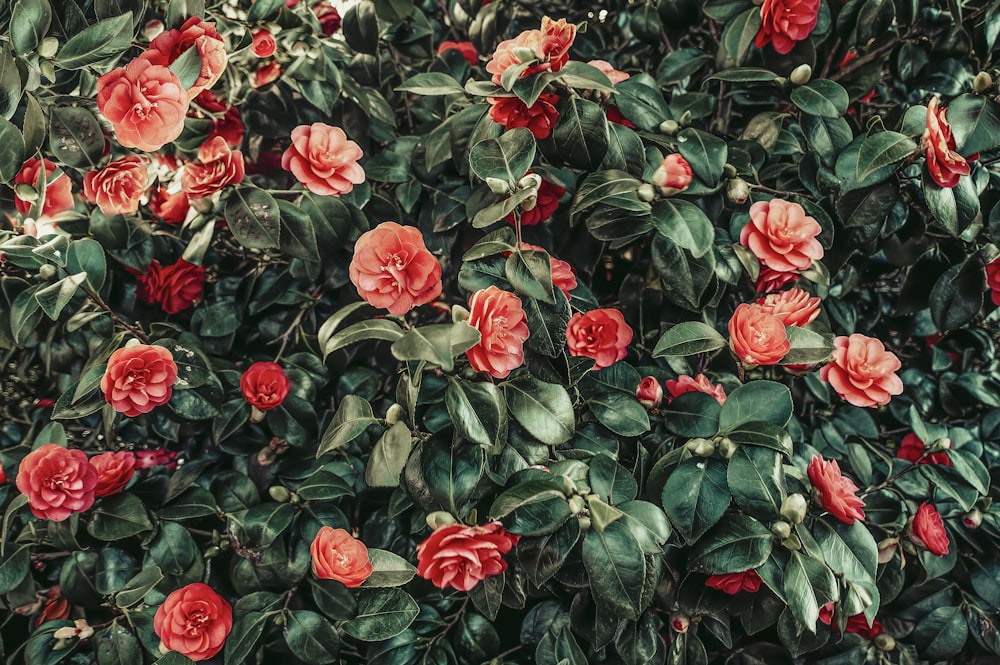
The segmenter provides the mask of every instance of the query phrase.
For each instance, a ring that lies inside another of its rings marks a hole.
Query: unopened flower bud
[[[653,183],[657,188],[661,195],[669,197],[685,191],[691,183],[693,178],[693,171],[689,163],[680,153],[671,153],[665,157],[652,176]]]
[[[393,403],[387,410],[385,417],[386,423],[391,426],[402,420],[405,414],[404,408],[399,403]]]
[[[276,453],[268,447],[265,447],[258,452],[257,459],[258,465],[265,466],[272,464],[276,458]]]
[[[255,406],[251,407],[251,413],[249,419],[250,422],[254,423],[258,423],[263,421],[267,414],[262,410]]]
[[[686,110],[682,115],[678,121],[680,126],[685,127],[689,125],[691,121],[693,116],[690,110]]]
[[[741,135],[741,139],[756,141],[767,151],[772,150],[776,144],[781,130],[782,122],[780,114],[772,112],[762,112],[750,119]]]
[[[782,520],[780,520],[771,525],[771,533],[779,539],[782,540],[788,539],[791,534],[791,524]]]
[[[931,452],[938,452],[950,450],[952,447],[952,440],[947,437],[943,437],[933,442],[927,449]]]
[[[570,497],[568,501],[570,510],[573,515],[578,515],[582,512],[586,505],[584,499],[578,495],[573,495],[575,496]]]
[[[42,76],[47,80],[51,82],[55,82],[56,76],[54,65],[50,60],[41,60],[39,63],[39,69]]]
[[[574,481],[567,476],[563,475],[560,477],[563,487],[563,491],[564,495],[568,497],[578,493],[578,489]]]
[[[679,123],[674,120],[670,119],[662,122],[659,126],[659,131],[666,135],[672,135],[676,134],[680,127]]]
[[[291,45],[288,50],[289,54],[295,57],[303,55],[307,53],[309,49],[309,45],[305,41],[298,40]]]
[[[515,47],[512,51],[513,55],[517,58],[518,62],[522,64],[533,61],[538,60],[538,57],[534,50],[530,48],[521,46],[523,47]]]
[[[533,173],[529,173],[520,178],[517,184],[517,190],[524,190],[528,189],[532,190],[536,190],[540,187],[542,180],[541,176]]]
[[[537,196],[531,195],[522,202],[519,207],[522,212],[527,212],[534,209],[537,204]]]
[[[810,81],[812,73],[812,67],[808,64],[801,64],[793,70],[789,76],[789,81],[795,85],[804,85]]]
[[[885,564],[892,560],[898,547],[899,539],[895,537],[885,539],[879,542],[877,546],[878,550],[877,559],[879,564]]]
[[[57,268],[50,264],[44,264],[40,266],[38,272],[39,276],[46,280],[54,278],[57,274]]]
[[[589,531],[592,525],[592,521],[590,517],[585,516],[578,519],[578,523],[581,531]]]
[[[636,389],[636,399],[645,409],[653,409],[658,407],[662,402],[664,394],[663,388],[660,383],[655,377],[647,376],[641,380]]]
[[[797,535],[792,534],[781,542],[782,546],[791,551],[797,551],[801,550],[802,546],[801,542]]]
[[[728,437],[724,437],[718,444],[719,454],[725,459],[731,459],[734,455],[739,446],[733,440]]]
[[[802,494],[794,493],[785,498],[781,505],[780,510],[781,516],[792,524],[797,524],[801,523],[807,514],[808,506],[805,498]]]
[[[510,193],[509,183],[505,180],[498,178],[486,177],[486,183],[492,192],[498,195],[506,195]]]
[[[43,39],[37,48],[37,52],[40,57],[48,59],[54,57],[58,51],[59,43],[57,38],[49,36]]]
[[[745,203],[749,196],[750,192],[749,186],[747,182],[741,178],[737,177],[728,181],[726,191],[727,198],[732,204],[739,205]]]
[[[38,200],[39,196],[34,187],[26,183],[18,183],[14,188],[15,195],[23,201],[33,203]]]
[[[430,528],[435,530],[439,528],[452,525],[457,524],[456,518],[450,513],[446,511],[433,511],[426,516],[426,522]]]
[[[982,513],[979,509],[975,507],[963,515],[962,522],[965,527],[971,529],[976,529],[981,525],[983,517]]]
[[[670,625],[673,630],[678,633],[686,633],[690,624],[690,618],[685,613],[678,611],[673,611],[670,616]]]
[[[715,444],[713,441],[703,438],[695,438],[688,441],[685,445],[686,449],[694,455],[701,457],[709,457],[713,455],[715,451]]]
[[[886,633],[881,633],[873,638],[873,643],[876,648],[881,651],[891,651],[895,649],[896,643],[894,637]]]
[[[276,485],[269,488],[268,492],[272,499],[279,503],[285,503],[289,501],[291,497],[291,492],[285,487],[280,485]]]
[[[650,202],[654,200],[655,196],[655,191],[652,185],[643,182],[636,190],[637,197],[644,202]]]
[[[221,548],[215,545],[207,547],[202,556],[207,559],[213,558],[220,555],[222,552]]]
[[[976,93],[983,94],[987,92],[993,85],[993,80],[989,73],[982,71],[975,76],[973,83],[973,88]]]

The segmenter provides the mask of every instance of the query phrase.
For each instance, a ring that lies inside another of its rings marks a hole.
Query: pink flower
[[[256,57],[263,58],[269,57],[275,53],[277,46],[275,39],[271,32],[264,28],[258,28],[252,32],[252,40],[251,49]]]
[[[763,265],[778,271],[800,271],[809,268],[813,260],[821,259],[825,253],[817,238],[822,229],[818,222],[806,214],[801,205],[779,199],[754,203],[750,209],[751,221],[741,230],[740,243],[750,249]]]
[[[604,60],[591,60],[587,62],[587,64],[597,69],[606,75],[614,86],[615,85],[630,78],[630,74],[616,69],[609,63]]]
[[[799,277],[799,270],[787,271],[777,271],[761,264],[755,290],[759,293],[768,293],[780,290],[785,286],[793,282]]]
[[[108,361],[107,368],[101,382],[101,388],[107,400],[116,411],[130,417],[134,417],[143,413],[147,413],[169,401],[172,394],[172,387],[177,377],[177,366],[169,350],[161,346],[141,344],[132,344],[119,349],[112,353]]]
[[[749,570],[744,572],[736,573],[711,575],[706,582],[707,586],[723,591],[730,595],[735,595],[741,591],[754,592],[758,591],[763,581],[755,570]]]
[[[593,310],[584,314],[576,313],[570,318],[566,332],[567,342],[571,356],[580,356],[592,358],[596,361],[595,369],[601,369],[612,365],[625,357],[633,337],[633,330],[625,321],[621,312],[616,309],[606,308]]]
[[[442,289],[441,276],[442,272],[441,265],[425,246],[420,230],[411,226],[401,226],[394,222],[383,222],[374,229],[361,235],[356,242],[352,261],[349,268],[349,276],[362,298],[375,307],[388,309],[391,314],[403,315],[414,307],[428,303],[440,296]]]
[[[468,526],[454,524],[438,528],[417,547],[418,575],[442,589],[451,588],[464,592],[471,590],[481,580],[505,572],[508,563],[502,558],[518,543],[519,536],[506,532],[499,523],[492,522],[481,526]]]
[[[820,0],[765,0],[761,6],[761,25],[755,38],[755,47],[762,48],[770,42],[778,54],[787,54],[792,50],[797,42],[807,39],[817,24]]]
[[[40,216],[41,220],[55,217],[62,213],[73,209],[74,205],[73,196],[73,183],[65,173],[60,173],[58,177],[49,180],[59,167],[54,163],[44,158],[40,160],[33,157],[25,161],[20,170],[13,180],[14,184],[27,184],[36,189],[38,184],[39,172],[44,168],[46,184],[45,189],[45,197]],[[14,203],[17,210],[22,214],[28,213],[32,206],[32,202],[20,199],[15,194]]]
[[[160,638],[165,649],[178,652],[195,661],[207,660],[221,651],[232,628],[232,609],[229,603],[206,584],[196,582],[170,593],[157,610],[154,617],[154,631]]]
[[[62,522],[73,513],[86,511],[93,505],[95,497],[94,490],[98,482],[98,471],[91,466],[84,452],[65,448],[55,444],[46,444],[30,452],[21,462],[15,481],[17,489],[27,497],[29,509],[36,518]]]
[[[350,589],[361,586],[373,572],[373,566],[366,545],[342,528],[335,529],[329,526],[322,526],[310,546],[313,573],[319,579],[331,579],[340,582]]]
[[[84,194],[91,203],[98,205],[102,212],[107,215],[134,213],[138,211],[140,200],[146,190],[149,177],[147,162],[140,157],[132,155],[111,162],[98,171],[90,171],[84,175]]]
[[[652,179],[654,184],[664,196],[671,196],[686,190],[692,181],[693,173],[690,165],[685,158],[678,153],[672,153],[667,155],[654,173]]]
[[[485,70],[490,73],[495,84],[501,85],[503,73],[510,67],[519,65],[532,59],[537,60],[520,73],[519,79],[545,71],[557,72],[569,61],[568,51],[576,36],[576,26],[568,23],[563,18],[555,22],[547,16],[543,18],[540,30],[526,30],[513,39],[503,41],[497,47]],[[530,54],[531,58],[520,59]]]
[[[731,348],[735,356],[745,365],[775,365],[791,350],[784,323],[777,317],[772,315],[761,305],[744,303],[738,306],[728,324]]]
[[[124,67],[115,69],[99,78],[97,82],[97,102],[99,110],[112,124],[117,140],[122,146],[147,151],[156,151],[166,144],[178,138],[183,130],[185,117],[189,103],[189,96],[174,73],[165,66],[153,64],[147,59],[137,58]]]
[[[819,304],[821,300],[817,297],[812,297],[808,292],[794,288],[777,293],[773,293],[757,300],[757,304],[763,307],[767,313],[780,319],[785,326],[803,327],[814,321],[820,314]]]
[[[208,140],[199,147],[198,159],[185,165],[181,178],[181,189],[192,199],[204,198],[222,190],[225,186],[242,182],[245,176],[245,166],[242,152],[238,150],[231,150],[223,137],[217,136]]]
[[[197,49],[201,65],[198,78],[188,90],[189,97],[194,97],[204,90],[212,88],[220,78],[227,65],[228,56],[223,38],[217,33],[214,23],[202,20],[200,17],[194,16],[187,19],[180,29],[173,29],[159,34],[150,44],[148,50],[138,57],[154,64],[169,67],[191,47]]]
[[[909,524],[909,536],[915,545],[930,552],[936,556],[944,556],[948,554],[950,541],[942,519],[939,513],[931,503],[923,502]]]
[[[974,154],[968,160],[955,152],[956,142],[946,115],[946,108],[939,108],[939,99],[935,96],[929,101],[926,118],[926,128],[922,136],[921,145],[925,152],[928,171],[935,183],[944,188],[953,188],[958,184],[960,177],[969,175],[971,170],[969,163],[979,156]]]
[[[473,369],[479,372],[485,372],[497,378],[506,378],[510,372],[523,364],[523,345],[530,335],[520,299],[515,295],[491,285],[486,289],[475,292],[470,299],[470,315],[467,323],[481,332],[481,341],[466,351],[466,355]]]
[[[821,369],[821,378],[829,383],[842,398],[855,406],[864,407],[872,407],[887,404],[893,396],[903,392],[903,382],[895,372],[901,368],[901,361],[892,353],[887,351],[880,340],[853,333],[850,337],[840,336],[836,338],[832,361]]]
[[[665,383],[666,388],[672,399],[684,394],[691,392],[700,392],[708,394],[715,398],[720,405],[725,403],[727,395],[723,386],[712,384],[708,377],[703,374],[699,374],[693,378],[688,375],[681,375],[676,379],[669,379]]]
[[[90,463],[98,473],[98,479],[94,491],[94,495],[99,498],[113,495],[120,492],[126,487],[133,476],[136,468],[136,459],[133,453],[125,451],[119,452],[106,452],[90,458]]]
[[[300,125],[291,132],[292,145],[282,154],[282,168],[291,171],[301,184],[316,195],[338,196],[350,192],[354,186],[365,182],[365,172],[358,162],[364,153],[356,142],[348,140],[344,130],[317,121],[311,125]]]
[[[951,467],[953,464],[946,451],[935,452],[923,458],[925,451],[925,443],[919,439],[916,434],[911,432],[904,436],[896,453],[896,457],[912,462],[917,462],[919,459],[921,464],[938,464]]]
[[[856,496],[858,489],[854,482],[842,475],[837,461],[833,460],[828,461],[815,454],[808,465],[808,476],[821,505],[836,518],[846,523],[850,524],[857,520],[864,520],[865,516],[863,509],[865,505],[864,501]]]

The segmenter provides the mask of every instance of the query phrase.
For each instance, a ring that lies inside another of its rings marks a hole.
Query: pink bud
[[[642,406],[648,409],[652,409],[656,408],[662,403],[664,392],[662,387],[655,377],[647,376],[642,379],[636,389],[636,398]]]

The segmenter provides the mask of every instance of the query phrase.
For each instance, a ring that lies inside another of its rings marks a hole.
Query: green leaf
[[[590,463],[589,476],[591,492],[598,495],[602,500],[611,505],[617,505],[635,499],[638,491],[638,484],[631,473],[608,454],[599,454],[594,456]]]
[[[242,519],[243,527],[251,541],[257,548],[264,549],[268,547],[290,526],[298,511],[291,503],[264,503],[250,508]]]
[[[727,477],[730,490],[737,505],[748,514],[764,521],[778,520],[780,506],[787,493],[782,465],[782,456],[777,452],[768,448],[753,446],[739,446],[728,464]]]
[[[750,51],[761,24],[760,9],[753,6],[726,23],[721,38],[721,44],[728,56],[732,58],[737,66],[742,65]]]
[[[487,382],[471,382],[459,377],[449,377],[448,384],[445,394],[445,402],[455,428],[462,437],[471,442],[487,447],[497,446],[503,443],[507,427],[507,408],[503,396],[494,384]]]
[[[837,599],[836,583],[832,573],[823,561],[809,556],[802,552],[792,552],[784,573],[784,588],[789,608],[800,625],[810,633],[814,633],[819,614],[819,608],[827,602]]]
[[[365,469],[365,479],[367,484],[372,487],[397,487],[404,467],[414,444],[413,438],[409,429],[406,424],[400,421],[393,424],[376,443]]]
[[[943,188],[933,181],[928,172],[923,173],[923,193],[927,206],[938,225],[953,236],[959,236],[971,225],[975,222],[980,215],[980,205],[978,195],[978,191],[971,178],[960,178],[958,183],[955,187]]]
[[[593,529],[586,534],[583,545],[583,562],[590,581],[590,586],[596,601],[607,606],[612,612],[635,620],[644,608],[642,589],[646,581],[646,564],[644,552],[627,527],[618,520],[607,525],[601,530]]]
[[[849,525],[837,520],[818,520],[813,524],[812,532],[822,550],[824,558],[833,571],[851,582],[874,582],[878,565],[878,550],[876,542],[863,522],[856,521]]]
[[[370,319],[353,324],[331,336],[323,347],[324,351],[324,359],[335,351],[355,343],[367,340],[379,340],[395,342],[403,337],[404,333],[397,322],[386,319]]]
[[[364,165],[366,178],[374,182],[401,183],[409,181],[412,177],[409,162],[404,156],[390,150],[386,150],[369,158]]]
[[[16,549],[12,547],[8,548],[6,555],[0,555],[0,594],[6,594],[19,586],[30,573],[30,545],[25,544]]]
[[[696,260],[711,250],[714,242],[714,227],[704,212],[694,204],[680,199],[666,198],[657,200],[652,206],[651,221],[660,233],[668,237],[679,246],[689,251]]]
[[[729,429],[726,434],[730,439],[739,445],[750,445],[767,447],[782,453],[788,457],[791,456],[793,447],[791,438],[784,427],[765,422],[753,421],[748,421]]]
[[[629,501],[616,505],[621,514],[620,521],[629,529],[645,553],[660,555],[663,551],[663,546],[667,541],[671,532],[670,523],[662,510],[653,504],[645,501]]]
[[[235,615],[230,634],[226,638],[223,654],[223,665],[243,665],[248,656],[252,653],[265,628],[269,615],[262,612],[248,612]]]
[[[968,634],[968,625],[965,620],[960,606],[937,607],[917,624],[914,630],[914,641],[921,655],[929,661],[946,661],[955,656],[965,644]]]
[[[477,446],[461,445],[452,445],[450,438],[437,437],[424,444],[421,456],[421,470],[431,496],[444,508],[455,514],[461,514],[463,506],[471,498],[483,475],[485,462],[483,449]]]
[[[267,191],[254,187],[246,186],[235,188],[230,195],[225,208],[225,218],[233,234],[239,243],[249,249],[259,249],[278,248],[280,244],[280,213],[277,202]]]
[[[355,617],[357,610],[357,603],[351,590],[339,581],[309,578],[312,589],[312,597],[318,608],[327,616],[335,620],[345,620]],[[369,549],[370,558],[374,550]]]
[[[727,343],[724,337],[712,327],[704,323],[696,321],[689,321],[679,323],[673,326],[661,336],[652,353],[653,357],[674,356],[687,356],[710,352],[725,347]]]
[[[793,89],[790,95],[791,101],[800,109],[810,115],[829,118],[837,118],[843,116],[846,112],[850,101],[847,91],[836,82],[824,79],[816,79]]]
[[[794,326],[787,326],[786,332],[791,348],[779,363],[783,365],[798,364],[811,365],[828,361],[834,348],[832,336],[826,336],[805,328]]]
[[[758,568],[766,561],[772,550],[773,536],[768,528],[753,518],[740,514],[732,514],[703,537],[689,552],[689,564],[696,569],[711,574],[723,574],[739,572]]]
[[[526,536],[539,536],[551,534],[565,523],[572,515],[565,495],[562,490],[562,483],[554,477],[545,479],[529,480],[506,490],[495,499],[487,514],[494,519],[510,516],[506,521],[508,530]]]
[[[70,274],[85,273],[87,287],[94,291],[99,291],[104,284],[106,278],[107,268],[106,256],[103,248],[100,243],[90,238],[85,238],[78,240],[72,241],[69,246],[66,257],[66,269]]]
[[[379,19],[392,23],[398,22],[410,16],[413,8],[413,0],[374,0],[375,12]]]
[[[479,342],[481,338],[479,331],[465,322],[434,324],[411,329],[392,344],[391,351],[397,359],[405,361],[428,361],[440,366],[444,371],[451,371],[454,367],[454,359]]]
[[[98,632],[93,636],[94,646],[98,665],[132,665],[143,662],[143,651],[141,643],[132,630],[116,621],[107,628]]]
[[[839,197],[836,204],[838,216],[845,227],[861,227],[884,222],[899,196],[899,187],[895,182],[889,181],[873,187],[852,190]]]
[[[144,505],[139,498],[129,493],[123,493],[100,500],[91,513],[92,518],[86,529],[93,537],[103,541],[115,541],[153,529],[153,525],[149,518]]]
[[[9,45],[3,43],[0,47],[0,115],[9,120],[13,115],[18,106],[23,93],[21,77],[13,54]],[[32,96],[28,96],[28,108],[33,104],[37,110],[37,103]],[[26,112],[26,117],[24,125],[27,133],[30,123],[29,112]]]
[[[554,575],[558,572],[579,540],[581,532],[578,520],[567,520],[563,525],[551,533],[542,534],[536,538],[523,538],[519,541],[516,551],[518,559],[532,583],[539,588]]]
[[[364,432],[370,426],[377,422],[369,402],[361,397],[350,395],[345,395],[330,424],[324,433],[315,456],[319,457],[327,453],[347,446]]]
[[[94,168],[99,161],[106,146],[106,139],[98,121],[90,110],[80,106],[53,106],[49,114],[49,146],[58,160],[71,167],[84,168]]]
[[[713,186],[718,183],[722,175],[728,156],[728,149],[725,141],[711,134],[689,127],[677,133],[677,147],[682,156],[688,161],[695,175],[709,185]]]
[[[562,625],[554,622],[539,641],[534,654],[534,662],[538,665],[584,665],[588,662],[585,654],[581,648],[568,625]]]
[[[1000,146],[1000,104],[986,96],[966,93],[952,99],[947,108],[946,115],[951,126],[956,141],[957,151],[964,156],[969,156],[975,153],[989,152]]]
[[[505,275],[516,292],[535,299],[551,304],[555,302],[552,279],[550,257],[545,251],[525,250],[518,249],[510,253],[505,265]]]
[[[114,595],[115,605],[120,608],[128,608],[141,601],[150,590],[160,583],[164,576],[159,566],[147,564]]]
[[[732,500],[726,477],[726,466],[716,459],[695,457],[685,460],[672,472],[664,486],[661,498],[663,507],[672,524],[689,543],[697,540],[721,519]]]
[[[404,630],[413,622],[419,612],[419,606],[409,594],[397,588],[363,590],[359,592],[357,617],[343,623],[343,630],[351,636],[364,641],[372,642],[390,639]]]
[[[264,19],[270,16],[279,10],[285,4],[280,0],[258,0],[250,6],[247,18],[248,22],[255,23]]]
[[[929,303],[932,320],[939,331],[947,331],[962,327],[976,317],[982,308],[984,296],[983,287],[985,280],[984,270],[973,256],[963,263],[951,267],[939,277],[930,293]]]
[[[131,44],[133,26],[132,13],[128,12],[121,15],[108,18],[91,25],[68,39],[59,50],[55,61],[61,68],[73,70],[83,68],[117,56],[129,48]],[[197,49],[189,49],[188,53],[194,51],[197,56]],[[198,63],[200,71],[200,57]]]
[[[565,97],[558,106],[559,117],[545,146],[547,156],[573,168],[588,170],[595,170],[599,168],[607,153],[610,142],[607,118],[602,108],[594,102],[578,97]]]
[[[279,215],[282,221],[280,231],[280,247],[283,254],[308,261],[317,262],[321,259],[314,223],[310,215],[300,207],[288,201],[278,200]]]
[[[856,166],[857,181],[861,182],[881,168],[894,164],[912,155],[918,148],[917,144],[906,135],[891,131],[884,131],[870,134],[865,138],[858,151]]]
[[[593,390],[587,389],[586,396],[587,405],[599,422],[616,434],[630,437],[639,436],[649,431],[650,427],[649,416],[645,409],[635,398],[634,389],[629,393],[617,390],[599,389]]]
[[[35,297],[43,311],[53,320],[57,320],[62,311],[69,303],[78,291],[79,287],[87,278],[86,273],[79,273],[74,275],[70,275],[35,292]]]
[[[17,55],[24,55],[34,50],[47,33],[51,23],[52,11],[49,0],[17,0],[14,4],[10,14],[9,29],[10,40]]]
[[[465,88],[450,75],[439,72],[418,73],[406,79],[403,85],[396,87],[397,91],[409,92],[423,96],[430,96],[454,94],[465,94]]]
[[[0,117],[0,179],[9,184],[17,175],[25,160],[25,148],[22,134],[15,125],[5,118]]]
[[[516,128],[506,132],[498,138],[484,140],[472,146],[469,156],[471,168],[476,175],[484,181],[488,178],[498,179],[508,183],[512,192],[515,188],[517,183],[526,173],[534,161],[536,146],[535,138],[527,128]]]
[[[294,656],[303,662],[318,665],[338,662],[340,640],[339,635],[330,622],[317,613],[306,610],[288,611],[284,634],[286,644]]]
[[[375,548],[369,548],[368,552],[373,568],[373,572],[364,582],[363,587],[396,587],[405,585],[416,575],[417,569],[405,559],[391,552]]]
[[[609,78],[600,70],[584,62],[571,60],[565,64],[558,74],[558,78],[566,85],[572,88],[588,90],[595,90],[611,94],[615,89]]]
[[[560,385],[540,381],[529,375],[523,375],[501,384],[510,413],[535,439],[549,445],[557,445],[569,440],[575,431],[575,415],[572,403],[566,390]]]
[[[728,395],[720,416],[720,427],[724,432],[749,422],[766,422],[783,427],[791,417],[793,409],[792,399],[789,389],[784,385],[773,381],[757,380],[744,384]]]
[[[327,501],[337,499],[344,496],[352,496],[354,492],[351,482],[331,471],[321,470],[310,475],[300,484],[296,491],[300,498],[309,501]]]

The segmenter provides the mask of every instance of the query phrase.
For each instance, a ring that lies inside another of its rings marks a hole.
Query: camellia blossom
[[[218,136],[223,137],[229,146],[235,148],[242,144],[245,130],[238,107],[230,105],[223,100],[218,98],[209,90],[204,90],[194,99],[188,113],[188,117],[201,118],[210,113],[211,125],[206,142]]]
[[[121,451],[119,452],[105,452],[90,458],[90,464],[97,470],[98,480],[94,490],[94,495],[99,498],[119,493],[126,487],[133,476],[136,469],[136,458],[132,452]]]
[[[177,377],[178,369],[170,351],[162,346],[142,344],[130,344],[113,352],[109,358],[106,371],[101,380],[101,388],[107,400],[116,411],[130,417],[150,412],[156,407],[167,403],[171,399],[173,385]]]
[[[664,395],[664,391],[658,380],[652,376],[645,376],[639,383],[636,389],[636,399],[641,405],[647,409],[654,409],[661,405]]]
[[[350,192],[354,186],[365,182],[365,173],[358,161],[364,153],[358,144],[348,139],[343,129],[318,122],[311,125],[300,125],[291,131],[292,143],[283,154],[281,161],[282,168],[291,171],[302,185],[315,194],[326,196],[338,196]]]
[[[25,161],[20,170],[13,180],[14,184],[26,184],[37,189],[40,170],[44,169],[46,182],[45,187],[45,197],[40,216],[41,219],[50,219],[74,208],[73,193],[73,185],[68,175],[61,173],[56,178],[51,178],[59,167],[48,159],[39,159],[32,157]],[[32,201],[23,200],[17,196],[15,191],[14,202],[16,209],[22,214],[28,213],[33,205]]]
[[[942,519],[938,511],[931,503],[923,502],[910,522],[908,533],[910,538],[917,547],[927,550],[936,556],[944,556],[948,554],[950,541]]]
[[[35,517],[59,522],[68,518],[71,514],[86,511],[93,505],[95,498],[95,488],[98,482],[98,470],[91,466],[84,452],[63,447],[56,444],[45,444],[31,452],[21,461],[15,483],[19,492],[27,497],[29,508]]]
[[[664,196],[671,196],[686,190],[692,181],[693,175],[692,168],[685,158],[678,153],[672,153],[667,155],[652,176],[653,183]]]
[[[763,581],[755,570],[749,570],[744,572],[725,574],[719,574],[710,576],[706,581],[707,586],[723,591],[730,595],[735,595],[741,591],[754,592],[758,591]]]
[[[869,641],[885,631],[880,621],[874,620],[870,626],[867,619],[863,613],[859,613],[848,618],[848,620],[842,632],[856,634]],[[819,615],[819,621],[837,630],[840,630],[836,622],[834,622],[834,603],[830,602],[820,608]]]
[[[819,306],[821,301],[804,290],[794,288],[765,296],[757,300],[757,304],[764,308],[766,312],[780,319],[785,326],[803,327],[814,321],[820,314]]]
[[[208,585],[196,581],[169,594],[154,614],[154,630],[166,650],[175,651],[195,661],[207,660],[221,651],[232,628],[233,622],[231,605]]]
[[[740,243],[751,250],[762,264],[774,270],[783,272],[804,270],[810,267],[813,260],[820,260],[824,254],[823,247],[816,238],[822,231],[820,224],[812,217],[807,215],[800,204],[777,199],[754,203],[750,209],[750,222],[741,230]]]
[[[905,435],[901,441],[899,447],[896,452],[896,457],[902,459],[912,462],[917,462],[919,459],[919,464],[937,464],[951,467],[953,464],[946,451],[943,450],[924,456],[925,450],[925,444],[916,434],[911,432]]]
[[[745,365],[775,365],[790,351],[790,343],[782,320],[771,314],[762,305],[745,303],[738,305],[728,324],[730,339],[730,346],[735,356]]]
[[[137,58],[124,67],[117,68],[100,77],[97,82],[97,104],[100,111],[111,123],[117,140],[124,147],[148,151],[155,151],[178,138],[182,132],[190,97],[174,73],[165,66],[156,64],[147,59]]]
[[[262,411],[271,410],[281,405],[289,393],[291,384],[281,365],[275,362],[255,362],[241,375],[240,386],[243,396],[250,405]]]
[[[684,394],[691,392],[702,392],[712,396],[718,401],[720,405],[725,403],[727,396],[723,386],[714,384],[703,374],[699,374],[694,377],[687,375],[681,375],[676,379],[669,379],[665,381],[665,386],[672,399]]]
[[[896,373],[901,367],[901,363],[897,357],[886,349],[880,340],[859,334],[853,334],[848,337],[840,336],[835,339],[832,361],[821,369],[821,378],[829,383],[840,396],[854,406],[873,407],[887,404],[893,396],[903,392],[903,383]]]
[[[61,595],[61,586],[55,585],[45,591],[41,609],[35,621],[36,628],[49,621],[64,619],[68,618],[70,614],[70,606],[68,600]]]
[[[176,314],[191,307],[201,299],[205,277],[205,268],[182,258],[175,263],[164,266],[154,259],[146,272],[137,276],[137,298],[150,305],[159,304],[166,314]]]
[[[770,43],[778,54],[787,54],[793,49],[796,43],[809,37],[817,23],[820,4],[820,0],[764,0],[760,9],[761,24],[754,42],[756,48],[763,48]]]
[[[478,64],[478,53],[472,42],[466,41],[457,42],[453,41],[442,41],[437,48],[437,54],[442,54],[450,50],[457,50],[469,64],[474,67]]]
[[[826,460],[815,454],[811,459],[807,469],[808,475],[820,505],[832,515],[843,522],[850,524],[857,520],[865,520],[864,510],[865,502],[857,496],[858,488],[850,479],[842,475],[838,462],[834,460]]]
[[[565,193],[565,189],[543,178],[536,193],[536,204],[532,209],[520,212],[520,222],[522,226],[531,226],[548,221],[559,207],[561,199]],[[505,217],[506,221],[512,225],[515,223],[515,214],[512,212]],[[534,173],[530,169],[526,175]]]
[[[470,315],[467,323],[481,333],[481,340],[465,352],[474,371],[487,373],[496,378],[506,378],[510,372],[523,364],[523,345],[530,335],[521,301],[516,295],[492,285],[485,289],[473,293],[470,299]]]
[[[441,265],[425,246],[420,230],[411,226],[402,226],[394,222],[383,222],[373,229],[361,235],[356,242],[349,270],[350,279],[363,299],[375,307],[384,308],[394,315],[403,315],[414,307],[428,303],[440,296],[442,290]]]
[[[926,128],[921,139],[921,146],[924,150],[928,172],[936,184],[944,188],[953,188],[958,184],[960,177],[969,175],[971,171],[969,163],[979,156],[975,155],[967,160],[955,151],[956,141],[946,115],[946,109],[939,107],[939,99],[935,96],[928,103],[926,118]]]
[[[224,40],[218,33],[213,22],[205,21],[196,15],[186,20],[180,28],[163,32],[150,42],[149,49],[139,57],[154,64],[169,67],[190,48],[196,48],[200,62],[200,71],[198,77],[188,90],[189,96],[194,97],[204,90],[212,88],[221,77],[227,65],[228,57]]]
[[[105,215],[122,214],[131,214],[138,211],[141,199],[147,187],[149,179],[148,163],[139,156],[131,155],[111,162],[98,171],[90,171],[84,175],[84,196],[92,203],[98,206]]]
[[[558,119],[558,112],[554,105],[558,102],[558,96],[553,93],[542,93],[534,104],[530,107],[517,97],[488,97],[486,101],[490,102],[489,117],[495,122],[507,129],[522,127],[527,127],[538,140],[548,138]]]
[[[201,144],[198,153],[198,160],[185,165],[181,177],[181,189],[192,199],[208,197],[231,184],[239,184],[245,178],[245,166],[242,152],[238,150],[231,150],[225,139],[219,135]]]
[[[269,84],[277,80],[283,72],[281,65],[275,59],[268,62],[257,67],[253,75],[252,84],[254,88],[259,88]]]
[[[515,38],[503,41],[499,44],[486,68],[496,85],[502,85],[503,74],[508,68],[531,62],[529,66],[518,74],[519,79],[545,71],[558,72],[569,60],[568,52],[576,37],[576,26],[563,19],[555,21],[546,16],[542,20],[541,29],[524,31]]]
[[[349,588],[355,588],[363,584],[373,572],[373,565],[370,559],[366,545],[343,529],[322,526],[310,546],[313,574],[320,579],[331,579],[340,582]]]
[[[778,271],[770,268],[765,265],[761,265],[757,281],[755,285],[757,293],[763,293],[765,294],[781,290],[786,286],[799,278],[799,270],[785,271]]]
[[[625,358],[634,333],[632,329],[625,321],[621,312],[617,309],[605,308],[582,313],[577,312],[570,318],[566,332],[566,337],[570,355],[588,357],[596,360],[595,369],[604,369]]]
[[[275,39],[271,32],[264,28],[258,28],[252,32],[252,40],[251,49],[255,56],[262,58],[270,57],[275,53],[277,46]]]
[[[451,588],[464,592],[471,590],[481,580],[504,572],[507,568],[507,563],[503,556],[511,551],[518,541],[520,536],[506,532],[499,523],[493,522],[480,526],[468,526],[455,524],[439,527],[417,547],[418,575],[442,589]]]
[[[995,305],[1000,306],[1000,258],[998,258],[986,265],[987,285],[991,293],[991,299]]]
[[[157,221],[168,224],[182,224],[187,217],[190,207],[190,202],[186,193],[179,191],[170,194],[167,189],[161,187],[156,189],[151,195],[149,205],[151,211]]]

